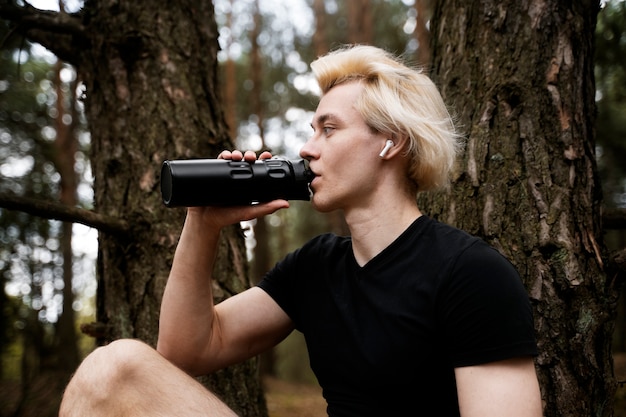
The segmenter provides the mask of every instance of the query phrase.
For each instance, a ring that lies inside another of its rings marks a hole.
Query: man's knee
[[[101,384],[110,382],[112,383],[119,382],[118,380],[127,380],[128,376],[135,374],[134,369],[149,360],[149,356],[154,354],[158,355],[156,351],[140,341],[128,339],[121,339],[102,347],[97,348],[89,355],[85,359],[76,372],[84,378],[97,378]]]
[[[133,339],[119,339],[105,346],[97,348],[90,356],[92,356],[96,366],[104,366],[115,369],[122,372],[132,372],[133,368],[137,366],[143,362],[147,362],[156,357],[161,357],[153,348],[141,341]]]
[[[101,405],[120,397],[125,389],[125,385],[135,383],[138,376],[142,374],[138,369],[148,363],[151,355],[159,355],[156,351],[140,341],[127,339],[122,339],[96,349],[84,359],[66,388],[61,407],[61,415],[73,415],[69,413],[65,414],[66,410],[77,410],[84,406],[96,406]]]
[[[170,416],[175,415],[198,416],[214,415],[225,416],[237,416],[226,405],[194,379],[163,358],[158,352],[142,342],[131,340],[119,340],[105,347],[98,348],[85,359],[68,385],[61,406],[59,417],[108,416],[116,415],[131,416],[137,415],[148,416]]]

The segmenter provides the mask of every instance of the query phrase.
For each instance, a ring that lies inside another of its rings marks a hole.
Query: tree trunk
[[[224,91],[223,96],[223,105],[225,116],[229,131],[229,136],[234,139],[237,135],[238,118],[237,117],[237,87],[236,66],[230,51],[230,48],[233,43],[232,27],[233,5],[234,0],[230,0],[230,10],[227,17],[227,26],[231,31],[231,35],[225,39],[226,44],[224,49],[227,56],[226,61],[223,66]]]
[[[428,23],[431,19],[434,0],[416,0],[415,4],[416,16],[416,25],[414,33],[414,36],[418,43],[418,47],[416,55],[417,63],[425,68],[429,68],[431,64],[430,36],[430,32],[428,29]]]
[[[372,44],[374,39],[373,32],[373,19],[371,9],[371,0],[352,0],[346,2],[347,11],[346,11],[348,22],[348,41],[351,43],[355,43]]]
[[[59,60],[55,67],[55,79],[57,98],[57,113],[55,121],[57,136],[53,144],[54,150],[54,162],[56,169],[60,176],[60,191],[59,202],[73,208],[77,203],[77,189],[78,181],[75,169],[75,156],[78,146],[74,126],[76,126],[77,114],[75,110],[75,101],[74,92],[76,88],[75,82],[70,84],[69,92],[66,97],[62,87],[61,72],[64,63]],[[80,362],[75,326],[76,326],[75,316],[73,308],[74,297],[72,289],[73,273],[73,261],[72,238],[73,223],[63,221],[61,237],[61,249],[63,257],[63,309],[56,326],[56,341],[55,345],[57,366],[71,375]],[[72,120],[68,125],[65,120],[66,115],[71,116]],[[69,109],[64,108],[68,105]]]
[[[98,319],[106,325],[107,333],[102,342],[124,337],[138,338],[154,345],[157,335],[160,302],[184,216],[182,209],[167,209],[162,205],[159,186],[159,174],[162,160],[195,157],[215,157],[219,150],[231,147],[217,86],[217,31],[211,2],[186,1],[171,3],[154,0],[136,2],[87,2],[84,9],[90,45],[82,50],[79,67],[87,88],[86,105],[92,136],[92,165],[95,178],[95,207],[98,212],[127,220],[132,226],[132,232],[125,235],[100,234],[97,271],[99,288],[97,309]],[[207,385],[212,386],[235,411],[246,416],[266,415],[261,387],[256,374],[256,361],[250,361],[207,378]],[[245,250],[239,227],[224,231],[216,268],[216,276],[221,278],[216,287],[216,302],[248,287]]]
[[[605,253],[601,225],[601,191],[595,163],[593,44],[598,2],[554,0],[520,2],[512,0],[471,2],[444,0],[437,3],[432,24],[434,79],[441,86],[445,99],[457,112],[468,139],[451,192],[444,195],[424,196],[420,203],[429,214],[484,238],[512,261],[519,270],[533,303],[540,355],[536,361],[547,416],[611,416],[615,383],[612,370],[611,341],[618,294],[616,283],[605,274]]]
[[[313,48],[315,56],[316,57],[322,56],[328,52],[328,40],[326,35],[327,29],[327,16],[325,8],[325,0],[313,0],[313,11],[315,22],[315,31],[312,38]]]
[[[249,96],[251,114],[256,116],[256,122],[261,143],[261,150],[266,150],[264,125],[265,119],[263,97],[263,81],[265,73],[261,48],[259,44],[258,39],[263,27],[263,17],[260,10],[259,0],[256,0],[253,6],[254,27],[249,36],[251,45],[250,58],[251,62],[248,77],[252,82],[252,87]],[[270,261],[269,235],[266,220],[263,216],[257,219],[253,226],[255,242],[254,257],[252,264],[251,277],[257,283],[271,267]],[[275,359],[274,350],[270,349],[260,356],[260,372],[262,376],[275,375]]]

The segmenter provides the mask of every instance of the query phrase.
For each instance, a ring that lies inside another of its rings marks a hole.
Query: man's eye
[[[325,135],[327,135],[332,132],[333,129],[334,131],[334,128],[330,127],[326,127],[328,126],[322,128],[322,129]]]

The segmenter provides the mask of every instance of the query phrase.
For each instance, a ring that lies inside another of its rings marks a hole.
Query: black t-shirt
[[[282,307],[305,337],[312,368],[323,390],[330,416],[458,416],[459,412],[453,368],[480,364],[520,356],[536,355],[532,313],[527,294],[516,271],[506,259],[480,239],[421,215],[399,238],[361,268],[354,258],[350,239],[329,234],[315,238],[277,264],[259,285]]]

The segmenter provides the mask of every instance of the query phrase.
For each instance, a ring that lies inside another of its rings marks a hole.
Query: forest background
[[[374,1],[358,13],[359,2],[289,0],[284,2],[216,0],[214,13],[219,24],[224,105],[232,136],[241,149],[268,149],[292,158],[309,134],[314,89],[307,64],[316,56],[341,43],[361,42],[374,44],[402,54],[421,65],[429,67],[428,24],[433,5],[427,1]],[[1,392],[10,393],[11,401],[0,400],[0,415],[54,415],[54,401],[62,384],[81,358],[94,347],[94,335],[99,335],[95,315],[97,241],[94,230],[81,225],[53,220],[16,210],[0,209],[0,284],[5,289],[0,294]],[[41,202],[58,201],[68,206],[92,208],[93,198],[90,153],[91,139],[81,103],[83,88],[74,68],[38,46],[11,34],[8,23],[0,27],[1,50],[0,61],[0,193],[27,197]],[[598,16],[595,62],[598,112],[596,154],[607,209],[626,209],[626,60],[626,8],[623,1],[608,1]],[[333,215],[323,216],[311,211],[307,203],[296,203],[296,208],[244,226],[252,275],[258,277],[281,256],[314,235],[329,230],[346,233],[340,220]],[[262,361],[263,373],[291,381],[314,383],[301,339],[295,334]],[[614,336],[614,352],[626,352],[626,318],[621,307]],[[614,251],[626,246],[624,231],[608,230],[605,244]],[[61,5],[68,13],[78,11],[82,4],[67,2]],[[323,28],[325,41],[314,39],[321,34]]]

